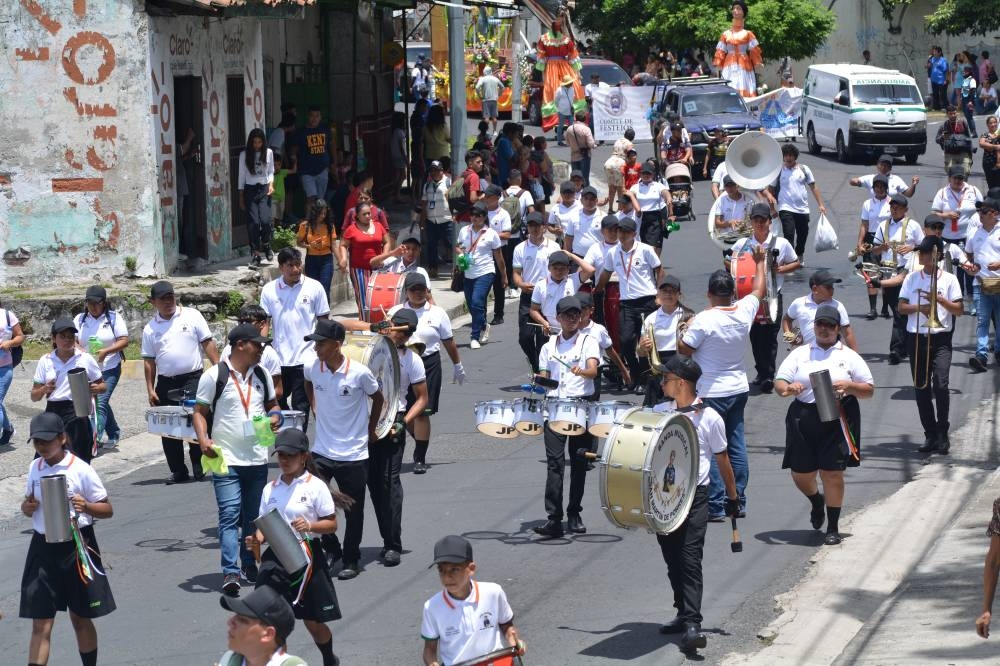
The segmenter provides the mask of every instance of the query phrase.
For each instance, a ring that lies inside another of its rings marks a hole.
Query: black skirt
[[[311,539],[309,543],[313,554],[313,568],[311,574],[298,604],[293,603],[299,591],[304,570],[293,572],[291,576],[285,570],[269,548],[262,554],[260,570],[255,588],[266,584],[283,595],[292,606],[296,619],[326,622],[342,619],[342,615],[325,552],[320,539]]]
[[[846,396],[841,402],[846,421],[856,447],[857,459],[852,455],[839,420],[828,422],[820,421],[816,404],[793,400],[786,413],[786,447],[782,465],[783,469],[791,469],[796,472],[807,473],[819,470],[832,471],[841,471],[848,467],[860,466],[861,451],[860,406],[855,396]]]
[[[80,533],[94,566],[91,572],[94,580],[85,580],[78,567],[78,560],[74,542],[56,543],[47,543],[43,534],[34,531],[29,547],[22,578],[19,617],[35,619],[50,619],[55,617],[57,611],[64,611],[68,609],[80,617],[95,618],[110,614],[116,607],[107,577],[96,571],[106,572],[92,526],[80,527]]]

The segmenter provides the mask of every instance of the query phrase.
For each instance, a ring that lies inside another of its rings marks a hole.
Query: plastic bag
[[[829,250],[834,250],[838,249],[838,240],[837,235],[832,225],[825,214],[821,214],[816,227],[814,241],[814,251],[818,253]]]

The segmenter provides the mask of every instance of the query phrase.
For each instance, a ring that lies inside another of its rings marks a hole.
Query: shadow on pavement
[[[823,532],[811,529],[803,529],[801,530],[777,530],[757,533],[753,536],[759,541],[769,545],[779,545],[813,547],[817,547],[823,545],[824,536]]]

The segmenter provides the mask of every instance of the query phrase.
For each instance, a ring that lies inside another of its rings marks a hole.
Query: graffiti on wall
[[[177,207],[175,203],[176,183],[176,174],[174,162],[174,123],[173,82],[166,60],[154,53],[152,71],[153,102],[150,109],[154,120],[155,133],[157,137],[156,145],[157,173],[157,188],[163,246],[168,254],[167,261],[171,265],[175,261],[178,238]]]

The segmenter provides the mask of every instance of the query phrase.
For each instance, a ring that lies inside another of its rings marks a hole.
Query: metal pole
[[[409,118],[410,114],[409,105],[410,72],[407,60],[408,32],[407,25],[407,12],[405,8],[402,12],[402,30],[403,34],[402,45],[404,53],[403,58],[402,75],[399,80],[400,92],[404,105],[404,128],[406,144],[404,154],[410,156],[411,143]],[[411,199],[416,203],[418,194],[412,179],[412,159],[409,159],[404,168],[405,175],[410,188]]]
[[[449,6],[447,10],[448,20],[448,36],[450,77],[449,81],[450,105],[451,150],[452,158],[452,174],[456,175],[465,169],[466,132],[465,45],[464,41],[465,29],[465,11],[462,7]]]
[[[519,123],[522,121],[522,89],[523,83],[521,79],[521,73],[519,64],[522,51],[520,42],[518,38],[520,30],[520,16],[519,14],[512,17],[510,31],[512,36],[511,40],[513,44],[512,53],[513,62],[512,65],[512,122]]]

